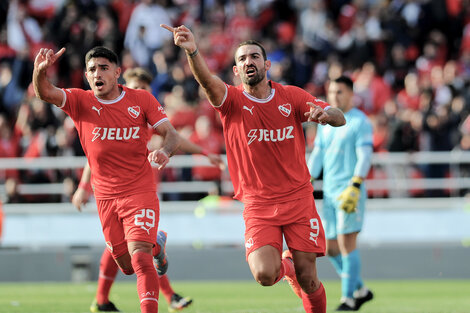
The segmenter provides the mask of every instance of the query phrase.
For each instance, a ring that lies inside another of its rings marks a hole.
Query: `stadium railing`
[[[377,191],[381,196],[376,197],[399,198],[411,198],[416,196],[416,190],[426,191],[433,190],[445,190],[448,197],[460,197],[466,190],[470,190],[470,177],[466,177],[469,171],[465,171],[465,167],[470,168],[470,152],[464,151],[453,151],[449,152],[385,153],[374,153],[372,161],[372,168],[375,173],[380,172],[381,174],[368,178],[366,182],[369,192],[373,194]],[[50,170],[81,169],[86,163],[86,157],[41,157],[39,158],[0,158],[0,173],[8,169],[27,170]],[[218,186],[215,181],[182,181],[170,182],[162,181],[159,186],[159,193],[206,193]],[[59,195],[64,193],[64,185],[60,183],[49,183],[47,184],[19,184],[18,189],[19,193],[25,195]],[[211,166],[206,157],[186,155],[177,155],[172,157],[167,167],[172,168],[189,168],[197,166]],[[445,177],[431,178],[424,177],[424,167],[437,164],[446,165],[448,169]],[[221,184],[222,191],[227,194],[233,191],[230,180],[226,179]],[[322,190],[322,180],[317,180],[314,184],[315,190]],[[0,196],[5,197],[5,185],[0,183]],[[410,168],[422,174],[411,176]]]

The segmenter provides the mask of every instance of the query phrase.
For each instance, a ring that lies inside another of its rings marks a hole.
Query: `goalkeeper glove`
[[[345,188],[338,198],[341,202],[340,205],[340,209],[344,211],[349,214],[355,212],[357,208],[357,204],[360,196],[360,187],[363,180],[359,177],[355,176],[351,179],[351,185]]]

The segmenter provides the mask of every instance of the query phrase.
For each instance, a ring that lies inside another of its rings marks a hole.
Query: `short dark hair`
[[[123,77],[127,84],[131,79],[135,78],[146,83],[150,85],[152,81],[152,76],[146,69],[139,67],[135,68],[132,68],[128,69],[124,72]]]
[[[93,58],[104,58],[113,63],[119,66],[119,62],[118,57],[115,52],[103,46],[96,46],[88,51],[85,57],[85,64],[86,64]]]
[[[255,45],[259,47],[261,49],[264,60],[267,60],[267,55],[265,50],[263,46],[258,41],[254,40],[247,40],[242,42],[238,45],[237,49],[243,46],[248,45]]]
[[[343,75],[333,80],[334,82],[338,83],[342,83],[346,85],[349,89],[353,90],[353,81],[348,77]]]

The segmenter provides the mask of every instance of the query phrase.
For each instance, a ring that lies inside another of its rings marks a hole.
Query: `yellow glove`
[[[349,214],[355,212],[357,208],[357,204],[360,196],[360,186],[362,182],[362,178],[355,176],[351,179],[351,185],[345,188],[338,198],[341,202],[340,205],[340,209],[344,211]]]

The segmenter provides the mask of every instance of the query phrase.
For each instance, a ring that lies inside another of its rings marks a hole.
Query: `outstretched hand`
[[[77,209],[80,213],[82,210],[82,206],[86,205],[88,199],[88,195],[87,191],[83,188],[79,186],[73,195],[72,199],[72,203]]]
[[[315,104],[311,102],[307,102],[307,103],[310,107],[310,111],[303,114],[308,117],[308,121],[312,121],[318,123],[322,125],[326,125],[329,122],[330,118],[329,114],[320,106]]]
[[[160,170],[162,169],[168,164],[169,160],[169,156],[164,150],[160,149],[161,150],[156,150],[151,152],[148,156],[148,158],[149,162],[153,162],[157,164],[158,166],[158,170]]]
[[[217,167],[221,170],[225,170],[226,166],[224,162],[220,156],[221,155],[215,154],[210,153],[210,154],[207,155],[207,157],[212,165],[216,166]]]
[[[184,49],[189,54],[193,52],[197,49],[197,46],[195,42],[194,36],[190,29],[183,25],[176,27],[172,27],[165,24],[160,24],[161,27],[164,28],[173,33],[174,43],[178,46]]]
[[[56,62],[57,59],[61,57],[66,50],[65,48],[61,48],[58,52],[54,54],[53,49],[41,48],[36,57],[34,63],[34,68],[37,70],[41,71],[46,69]]]

